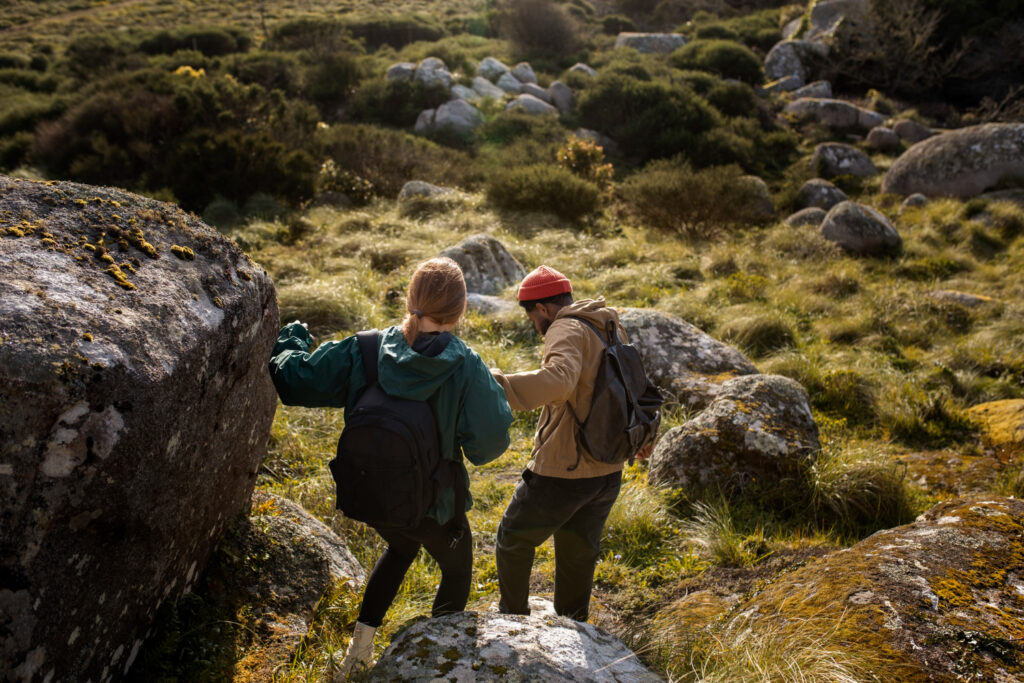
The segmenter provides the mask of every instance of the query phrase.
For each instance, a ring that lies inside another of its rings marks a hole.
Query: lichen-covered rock
[[[778,94],[782,94],[794,92],[800,89],[804,86],[804,80],[798,76],[794,75],[788,75],[765,84],[757,89],[758,95]]]
[[[927,139],[935,134],[931,129],[922,124],[910,119],[902,119],[896,121],[893,126],[893,131],[903,140],[913,144]]]
[[[578,62],[568,69],[568,73],[580,73],[589,77],[595,77],[598,75],[596,70],[584,63]]]
[[[901,145],[901,138],[891,129],[884,126],[878,126],[870,130],[865,140],[866,146],[872,149],[883,151],[889,151],[899,149]]]
[[[845,201],[835,206],[829,211],[821,225],[821,235],[826,239],[837,244],[850,252],[860,255],[871,255],[898,250],[902,245],[902,238],[886,217],[872,207],[851,201]]]
[[[776,580],[759,594],[737,607],[734,615],[723,627],[726,633],[767,630],[807,634],[809,642],[823,632],[856,655],[867,655],[870,661],[882,660],[890,680],[917,681],[1019,681],[1024,673],[1024,501],[1008,498],[975,496],[939,503],[910,524],[878,532],[848,549],[836,552]]]
[[[472,104],[478,103],[482,96],[475,90],[469,87],[458,84],[451,87],[451,94],[453,98],[464,100]]]
[[[640,53],[670,53],[686,44],[686,40],[681,34],[673,33],[650,33],[620,32],[617,37],[614,46],[616,48],[631,48]]]
[[[833,90],[830,82],[826,80],[818,80],[801,87],[792,92],[793,98],[810,98],[831,99],[833,96]]]
[[[568,112],[573,106],[574,97],[571,89],[564,83],[556,80],[548,87],[547,92],[551,102],[562,113]]]
[[[387,81],[403,81],[412,80],[415,74],[417,64],[410,62],[401,62],[391,65],[387,70],[386,75]]]
[[[817,207],[827,211],[839,203],[848,199],[847,195],[832,183],[824,179],[816,178],[807,181],[801,188],[796,199],[801,207]]]
[[[817,63],[828,56],[828,47],[813,42],[796,40],[787,40],[777,43],[766,56],[764,66],[766,80],[776,80],[792,76],[799,80],[798,88],[807,83],[817,69]]]
[[[521,92],[523,84],[510,73],[503,73],[496,82],[496,86],[504,92],[508,93],[517,94]]]
[[[558,681],[642,683],[660,681],[659,677],[646,668],[621,641],[596,626],[559,617],[465,612],[421,621],[412,625],[395,638],[369,676],[376,681],[410,681],[423,682],[439,680],[467,683],[478,681]]]
[[[1024,399],[1007,399],[980,404],[972,407],[967,412],[971,417],[982,425],[986,442],[992,446],[1018,450],[1024,449]]]
[[[438,186],[422,181],[415,180],[406,182],[401,189],[398,196],[398,201],[436,197],[449,194],[453,192],[450,188],[446,188]]]
[[[656,384],[677,394],[682,402],[691,407],[702,407],[710,401],[720,383],[732,377],[757,373],[756,367],[738,350],[713,338],[684,320],[656,310],[632,308],[619,308],[619,319],[631,342],[639,351],[647,374]]]
[[[558,110],[553,106],[530,94],[521,94],[508,103],[505,108],[507,110],[514,110],[533,115],[556,114]]]
[[[538,81],[534,71],[530,64],[526,62],[522,62],[515,65],[511,70],[512,75],[523,84],[537,84]]]
[[[784,107],[784,113],[799,118],[810,118],[831,129],[840,130],[854,129],[867,130],[881,125],[884,121],[885,117],[878,113],[841,100],[806,97],[802,97],[791,102]]]
[[[270,278],[228,239],[173,206],[118,190],[70,183],[39,183],[0,177],[0,260],[5,266],[0,288],[0,530],[2,645],[0,668],[18,681],[69,680],[106,681],[121,677],[134,661],[159,604],[188,590],[202,569],[225,525],[249,503],[277,400],[265,366],[279,326],[276,298]]]
[[[955,130],[932,137],[915,144],[895,161],[883,179],[882,192],[905,195],[917,192],[930,196],[974,197],[995,186],[1005,178],[1024,176],[1024,123],[993,123]]]
[[[755,374],[730,379],[721,385],[717,395],[703,411],[680,427],[673,428],[660,438],[650,461],[650,477],[653,482],[678,487],[693,493],[709,490],[743,490],[753,487],[764,489],[795,484],[799,481],[804,468],[814,462],[819,446],[817,426],[812,417],[806,392],[800,384],[786,377]]]
[[[414,79],[427,87],[439,87],[450,89],[455,82],[454,78],[447,68],[445,64],[441,59],[434,57],[428,57],[420,62],[416,67],[414,74]]]
[[[791,227],[800,227],[812,225],[816,227],[820,226],[827,214],[825,210],[815,206],[799,210],[785,219],[785,224]]]
[[[547,90],[534,83],[524,83],[521,92],[524,94],[530,95],[548,104],[553,104],[550,96]]]
[[[990,452],[977,455],[966,455],[960,452],[938,451],[923,451],[895,455],[896,460],[906,468],[906,478],[908,482],[939,499],[992,491],[999,477],[1004,469],[1004,465],[996,454]]]
[[[764,218],[768,218],[774,215],[775,209],[770,190],[766,182],[758,176],[752,175],[738,177],[737,182],[747,190],[745,193],[750,203],[748,209],[750,214]]]
[[[915,193],[906,197],[901,204],[901,210],[906,210],[904,209],[922,207],[928,204],[928,197],[920,193]]]
[[[488,235],[482,234],[469,237],[458,245],[442,250],[441,256],[449,257],[458,263],[463,271],[468,292],[484,294],[496,294],[510,285],[520,282],[525,275],[523,267],[507,250],[499,241]]]
[[[507,299],[492,295],[488,295],[472,292],[467,294],[467,309],[485,316],[498,315],[506,315],[514,313],[518,307],[516,303]]]
[[[497,100],[503,99],[505,95],[505,91],[500,88],[481,76],[476,76],[472,82],[472,89],[482,97],[490,97]]]
[[[865,16],[868,8],[868,0],[818,0],[812,4],[808,19],[809,24],[805,39],[818,42],[831,40],[842,22],[856,22]]]
[[[487,80],[492,83],[502,75],[509,72],[509,67],[500,61],[493,57],[487,57],[480,62],[477,68],[477,75]]]
[[[414,131],[418,134],[427,134],[437,131],[443,131],[463,137],[471,135],[483,122],[483,116],[479,110],[468,101],[461,99],[454,99],[443,104],[436,109],[425,110],[420,114],[414,127]]]
[[[868,177],[874,175],[878,172],[877,168],[868,156],[853,146],[841,143],[822,143],[817,145],[812,156],[811,164],[823,178],[832,178],[844,175],[852,175],[860,177]]]

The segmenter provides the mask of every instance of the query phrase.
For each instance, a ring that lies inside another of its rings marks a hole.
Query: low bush
[[[707,12],[698,12],[693,18],[692,22],[696,29],[692,37],[710,39],[724,39],[742,42],[749,47],[766,52],[782,39],[780,27],[780,10],[776,8],[768,8],[753,12],[730,17],[723,17]],[[681,31],[686,32],[686,27],[679,27]]]
[[[748,48],[739,43],[727,40],[715,39],[696,39],[673,52],[670,58],[673,65],[681,69],[693,69],[713,72],[725,78],[733,78],[752,85],[760,83],[763,79],[763,74],[761,60]]]
[[[603,149],[593,141],[572,137],[565,146],[558,151],[557,158],[559,164],[579,177],[593,183],[605,194],[610,198],[614,173],[612,164],[606,163]]]
[[[619,74],[599,75],[597,82],[580,95],[579,110],[583,124],[587,127],[605,132],[633,156],[642,161],[670,157],[680,154],[691,156],[697,152],[702,135],[720,123],[720,117],[710,105],[686,86],[675,86],[660,82],[647,82]]]
[[[234,53],[248,51],[251,45],[251,39],[245,30],[235,27],[185,27],[177,29],[160,31],[140,41],[137,50],[150,55],[163,54],[171,54],[180,50],[195,50],[207,56],[221,56]]]
[[[503,37],[510,41],[516,54],[523,58],[535,59],[541,57],[563,57],[573,54],[578,49],[580,42],[578,25],[563,6],[548,0],[504,0],[500,7],[499,27]]]
[[[608,35],[616,35],[621,32],[629,32],[636,31],[636,26],[632,19],[626,16],[619,14],[613,14],[602,17],[601,22],[602,32]]]
[[[619,195],[623,200],[629,213],[643,225],[687,237],[707,237],[724,228],[757,222],[762,219],[755,211],[756,193],[750,185],[738,181],[743,171],[737,166],[714,167],[698,171],[669,162],[654,162],[618,185]]]
[[[708,91],[706,97],[709,103],[725,115],[731,117],[756,117],[758,112],[756,97],[753,88],[743,82],[729,81],[724,81],[716,84]]]
[[[307,99],[315,103],[326,119],[333,120],[337,118],[336,109],[348,100],[362,76],[362,67],[353,55],[342,52],[334,52],[326,55],[318,56],[307,68],[303,76],[303,91]]]
[[[538,116],[512,110],[500,112],[478,129],[477,136],[481,141],[500,145],[507,145],[515,141],[526,139],[533,142],[546,144],[560,142],[566,138],[566,132],[554,117],[546,116]]]
[[[341,24],[349,35],[362,42],[369,50],[376,50],[385,45],[398,49],[415,42],[440,40],[445,34],[444,27],[433,18],[419,14],[394,15],[380,14],[369,16],[361,16],[343,20]]]
[[[539,211],[551,213],[565,220],[577,222],[600,210],[600,193],[596,185],[580,178],[560,166],[538,164],[498,172],[488,182],[486,190],[488,198],[497,208],[520,211]]]
[[[293,51],[304,50],[313,50],[324,51],[329,50],[344,42],[347,32],[345,25],[340,20],[310,16],[289,20],[275,26],[271,31],[264,45],[264,49]]]
[[[261,52],[236,55],[225,63],[226,70],[243,84],[258,84],[268,91],[278,89],[291,96],[299,94],[302,84],[300,76],[300,65],[298,59],[292,54],[280,52]]]
[[[411,127],[423,110],[435,108],[447,101],[450,95],[443,86],[428,88],[418,81],[373,79],[360,86],[351,97],[347,109],[352,118],[356,121],[402,127]]]

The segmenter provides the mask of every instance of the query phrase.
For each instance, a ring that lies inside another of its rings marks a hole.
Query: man
[[[554,534],[556,567],[554,607],[557,614],[586,622],[603,526],[620,490],[622,464],[605,464],[592,459],[577,441],[577,419],[586,420],[591,403],[595,381],[604,346],[601,340],[582,318],[603,330],[609,320],[619,321],[616,312],[606,307],[603,299],[574,301],[570,280],[551,267],[541,266],[525,277],[518,291],[518,300],[539,334],[545,338],[544,355],[540,370],[506,375],[499,370],[492,369],[513,410],[528,411],[542,406],[532,456],[497,531],[496,556],[500,593],[499,611],[512,614],[529,614],[529,583],[535,548]],[[627,339],[619,327],[620,340]],[[646,457],[649,448],[637,457]]]

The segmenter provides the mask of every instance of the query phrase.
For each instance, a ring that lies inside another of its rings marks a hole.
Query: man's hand
[[[652,454],[655,443],[651,442],[646,446],[636,453],[635,458],[637,460],[645,460]]]

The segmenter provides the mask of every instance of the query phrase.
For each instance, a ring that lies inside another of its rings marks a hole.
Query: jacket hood
[[[618,316],[615,310],[607,307],[603,296],[595,299],[586,299],[577,301],[570,305],[562,308],[555,317],[556,321],[565,317],[578,317],[587,320],[600,330],[604,330],[609,320],[618,323]]]
[[[408,346],[400,326],[392,326],[382,331],[378,357],[379,385],[390,396],[415,400],[427,400],[454,373],[459,369],[467,356],[472,353],[462,340],[453,335],[445,348],[439,355],[432,357],[421,355]]]

